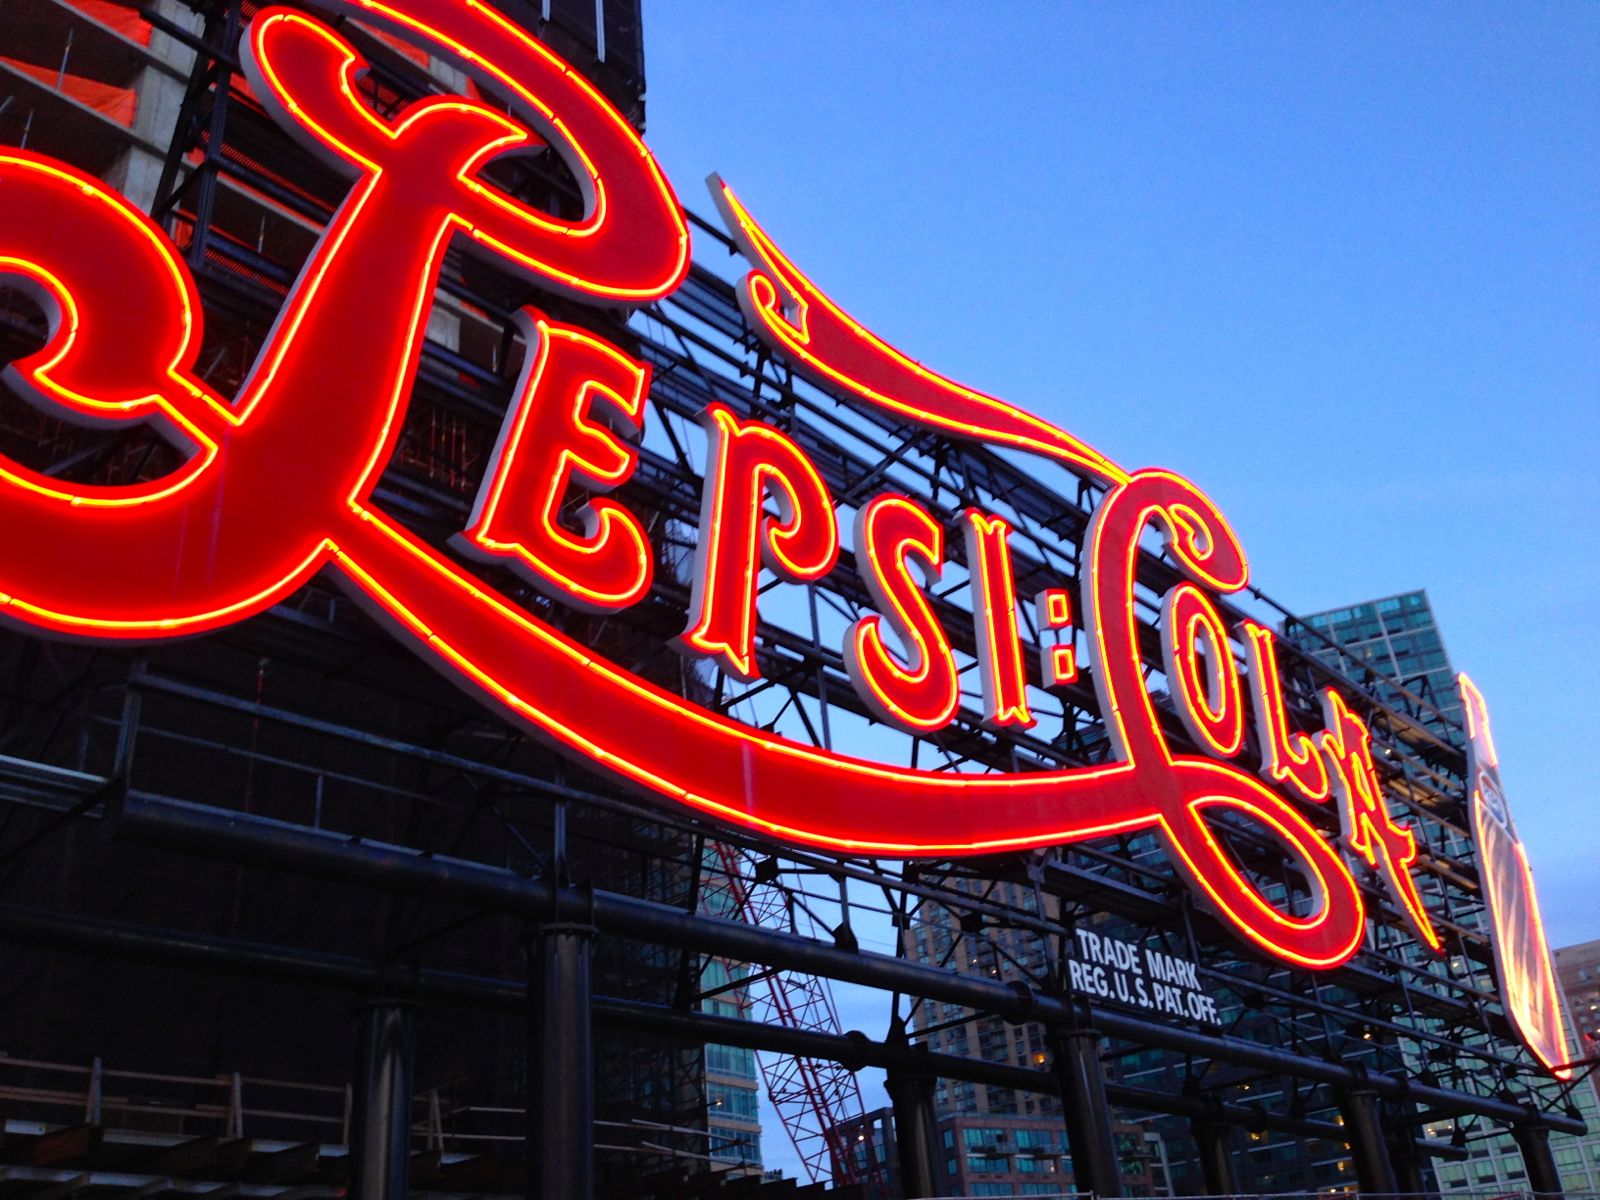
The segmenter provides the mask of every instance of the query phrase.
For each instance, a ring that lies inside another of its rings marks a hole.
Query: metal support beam
[[[1209,1118],[1191,1119],[1190,1128],[1196,1144],[1206,1194],[1210,1196],[1228,1196],[1238,1194],[1234,1161],[1234,1140],[1231,1126]]]
[[[1061,998],[1020,990],[1000,981],[964,975],[878,953],[842,949],[793,934],[687,912],[668,905],[602,891],[584,892],[496,867],[367,842],[236,812],[131,792],[122,798],[117,834],[148,844],[389,891],[462,903],[493,912],[591,921],[608,932],[662,945],[692,947],[698,951],[952,1003],[1020,1020],[1081,1021],[1085,1010]],[[1341,1087],[1366,1087],[1381,1095],[1406,1096],[1433,1109],[1478,1114],[1502,1122],[1527,1122],[1527,1109],[1498,1098],[1435,1087],[1234,1038],[1215,1035],[1108,1010],[1089,1009],[1087,1018],[1107,1036]],[[1540,1117],[1548,1127],[1562,1132],[1585,1133],[1584,1123],[1555,1112]]]
[[[941,1160],[943,1156],[934,1104],[934,1079],[931,1073],[909,1065],[890,1069],[886,1074],[885,1086],[892,1103],[900,1174],[901,1194],[906,1200],[916,1200],[943,1195]]]
[[[1369,1088],[1351,1088],[1342,1093],[1339,1103],[1361,1193],[1392,1195],[1400,1191],[1388,1151],[1387,1142],[1379,1117],[1377,1095]]]
[[[1056,1075],[1073,1166],[1075,1188],[1103,1197],[1122,1196],[1122,1175],[1116,1149],[1103,1066],[1100,1056],[1102,1036],[1099,1030],[1088,1028],[1056,1029],[1052,1034],[1053,1070]]]
[[[408,1193],[410,1107],[415,1040],[414,1007],[406,1001],[386,998],[372,1001],[361,1008],[356,1017],[357,1056],[350,1152],[350,1197],[354,1200],[404,1200]]]
[[[595,927],[566,921],[538,925],[529,940],[527,1145],[529,1160],[528,1182],[530,1200],[591,1200],[593,1194],[594,1110],[592,1014],[592,953]]]
[[[346,992],[371,992],[386,986],[391,976],[383,964],[324,952],[0,905],[0,936],[50,952],[71,952],[237,977],[271,979]],[[599,1025],[637,1030],[694,1044],[721,1044],[880,1068],[922,1070],[935,1076],[1036,1093],[1057,1093],[1055,1077],[1051,1072],[947,1054],[932,1054],[899,1043],[877,1043],[858,1033],[835,1034],[787,1028],[635,1001],[596,997],[593,1004],[594,1021]],[[1344,1143],[1345,1126],[1202,1097],[1107,1082],[1107,1098],[1119,1106]],[[527,1007],[526,982],[471,976],[422,967],[404,972],[408,991],[432,1004],[524,1014]],[[1413,1149],[1423,1156],[1465,1159],[1467,1151],[1439,1142],[1414,1140]]]
[[[1422,1158],[1415,1152],[1415,1147],[1403,1141],[1390,1141],[1389,1150],[1399,1192],[1409,1196],[1425,1196],[1438,1190],[1428,1188],[1424,1175]]]
[[[1563,1184],[1549,1144],[1549,1129],[1541,1124],[1521,1124],[1513,1127],[1512,1133],[1523,1159],[1529,1186],[1535,1194],[1559,1196],[1563,1194]]]
[[[1409,1133],[1419,1124],[1416,1105],[1402,1101],[1394,1114],[1395,1120],[1387,1141],[1387,1148],[1399,1191],[1408,1195],[1421,1196],[1437,1191],[1437,1187],[1429,1189],[1425,1176],[1425,1170],[1428,1164],[1428,1156]]]

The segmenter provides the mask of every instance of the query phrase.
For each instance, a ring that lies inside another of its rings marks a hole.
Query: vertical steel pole
[[[1409,1100],[1390,1101],[1395,1127],[1387,1141],[1389,1155],[1397,1183],[1397,1190],[1403,1194],[1420,1196],[1437,1192],[1437,1187],[1429,1188],[1427,1175],[1431,1159],[1416,1145],[1415,1134],[1419,1121],[1418,1105]]]
[[[595,927],[584,924],[556,922],[538,926],[529,944],[528,1119],[528,1183],[530,1200],[593,1200],[593,1126],[594,1110],[591,965]]]
[[[1229,1125],[1215,1120],[1196,1118],[1190,1121],[1191,1132],[1197,1146],[1205,1191],[1208,1196],[1230,1196],[1238,1194],[1234,1160],[1233,1131]]]
[[[1082,1028],[1056,1030],[1052,1038],[1055,1069],[1073,1166],[1076,1189],[1093,1192],[1097,1197],[1122,1197],[1123,1181],[1113,1133],[1110,1107],[1106,1095],[1104,1071],[1100,1056],[1101,1036],[1099,1030]]]
[[[187,258],[196,267],[202,266],[214,213],[220,163],[222,158],[231,90],[232,69],[226,61],[217,57],[211,65],[216,79],[212,92],[206,145],[198,172],[198,189],[195,199],[195,222]],[[228,0],[221,35],[221,46],[230,50],[237,45],[241,24],[241,3]],[[207,40],[214,38],[213,23],[207,20]]]
[[[414,1007],[407,1002],[380,998],[362,1007],[357,1018],[358,1063],[355,1079],[352,1129],[350,1139],[350,1200],[404,1200],[408,1193],[409,1138],[411,1081],[415,1044]]]
[[[1541,1124],[1514,1125],[1511,1131],[1521,1153],[1529,1185],[1535,1194],[1561,1196],[1565,1190],[1549,1144],[1549,1129]]]
[[[1427,1164],[1425,1158],[1416,1148],[1409,1127],[1388,1145],[1399,1192],[1404,1194],[1421,1196],[1436,1192],[1438,1188],[1430,1188],[1427,1183],[1425,1172]]]
[[[907,1200],[941,1196],[945,1189],[940,1185],[942,1153],[934,1104],[934,1080],[929,1074],[907,1070],[891,1070],[886,1073],[885,1086],[892,1102],[895,1136],[900,1174],[901,1195]]]
[[[1342,1094],[1339,1102],[1360,1189],[1364,1193],[1391,1195],[1397,1193],[1399,1188],[1379,1117],[1377,1094],[1370,1089],[1349,1089]]]

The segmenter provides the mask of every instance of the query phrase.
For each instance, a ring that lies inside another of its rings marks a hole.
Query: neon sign
[[[1440,947],[1411,874],[1415,841],[1386,809],[1360,719],[1330,695],[1326,730],[1296,731],[1285,709],[1270,633],[1247,622],[1231,631],[1215,600],[1246,586],[1246,555],[1220,511],[1191,483],[1167,471],[1128,471],[1045,420],[932,373],[854,322],[791,263],[720,181],[713,194],[753,266],[739,293],[751,327],[778,352],[843,398],[957,436],[1048,456],[1109,486],[1089,528],[1079,602],[1064,584],[1035,596],[1040,626],[1059,640],[1038,653],[1046,687],[1076,681],[1075,608],[1115,761],[1091,767],[978,775],[885,765],[754,729],[638,678],[492,590],[456,558],[422,540],[370,503],[372,489],[395,447],[445,249],[452,242],[569,298],[600,305],[641,304],[669,295],[689,269],[689,231],[670,185],[635,132],[575,71],[480,0],[342,0],[340,8],[414,39],[472,75],[483,98],[429,97],[383,119],[358,98],[363,59],[335,28],[298,12],[265,8],[249,24],[242,55],[250,85],[279,123],[352,181],[236,400],[214,394],[194,371],[201,321],[193,280],[161,231],[93,178],[34,153],[0,151],[0,276],[35,293],[51,319],[46,348],[10,366],[10,379],[43,408],[84,421],[156,423],[188,456],[169,478],[127,487],[66,484],[0,458],[0,614],[29,628],[67,637],[134,640],[201,634],[266,609],[325,568],[408,646],[468,690],[558,746],[636,787],[776,838],[858,854],[935,858],[1020,850],[1145,829],[1159,836],[1184,878],[1223,921],[1264,952],[1298,966],[1329,969],[1351,958],[1364,938],[1367,910],[1354,872],[1324,828],[1341,822],[1348,851],[1373,868],[1424,944]],[[587,611],[619,612],[650,592],[654,558],[644,522],[609,495],[635,472],[650,370],[593,334],[529,309],[517,318],[530,350],[469,522],[450,542],[461,559],[507,565],[550,597]],[[849,680],[871,712],[906,731],[933,733],[955,720],[961,700],[951,640],[927,594],[942,574],[951,525],[965,537],[985,724],[995,728],[1033,725],[1007,520],[977,507],[944,518],[891,491],[859,507],[853,549],[877,611],[853,624],[842,647]],[[758,572],[798,581],[825,580],[842,553],[836,505],[825,480],[790,434],[716,404],[702,415],[708,454],[691,602],[677,648],[746,681],[757,678]],[[1134,594],[1142,538],[1153,528],[1184,577],[1163,603],[1163,653],[1179,719],[1203,753],[1173,746],[1144,676]],[[542,143],[563,157],[584,194],[584,217],[563,221],[507,197],[479,175],[491,158]],[[1274,901],[1240,865],[1216,818],[1276,845],[1302,876],[1309,901],[1292,912]],[[1239,764],[1252,719],[1263,753],[1260,774]],[[576,532],[558,519],[576,488],[587,494]]]
[[[1456,680],[1467,722],[1469,799],[1473,833],[1479,849],[1479,869],[1494,927],[1493,949],[1505,1007],[1525,1044],[1558,1078],[1571,1079],[1559,987],[1546,940],[1541,913],[1526,852],[1516,832],[1501,785],[1498,756],[1492,736],[1487,702],[1471,679],[1462,673]]]

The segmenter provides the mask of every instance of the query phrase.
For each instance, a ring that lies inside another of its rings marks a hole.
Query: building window
[[[757,1093],[755,1089],[708,1081],[706,1086],[707,1104],[713,1115],[754,1122],[760,1119]]]
[[[753,1077],[755,1068],[753,1053],[749,1049],[716,1045],[707,1045],[706,1050],[706,1067],[710,1072],[741,1077]]]

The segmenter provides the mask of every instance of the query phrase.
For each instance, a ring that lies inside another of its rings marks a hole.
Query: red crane
[[[865,1110],[856,1074],[835,1061],[763,1052],[756,1059],[770,1098],[811,1183],[830,1176],[835,1183],[866,1183],[869,1195],[886,1195],[881,1168],[870,1148],[862,1164],[845,1140],[845,1126],[859,1123]],[[740,990],[747,1019],[799,1030],[839,1034],[841,1029],[828,980],[795,971],[764,970]],[[790,928],[791,914],[787,897],[777,881],[758,882],[743,852],[725,843],[713,843],[707,856],[701,904],[725,916],[736,916],[750,924],[774,928]]]

